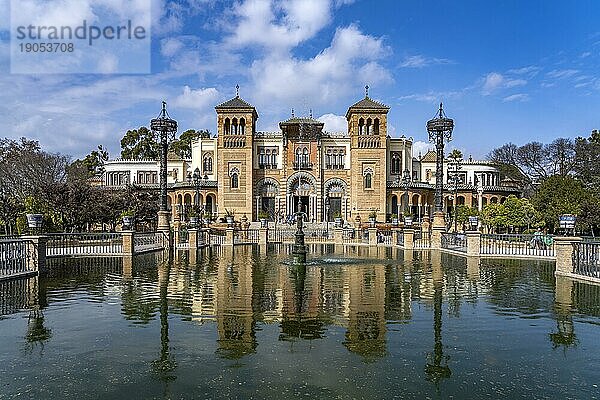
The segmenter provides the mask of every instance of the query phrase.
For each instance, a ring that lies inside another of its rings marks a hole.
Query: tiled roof
[[[384,109],[389,110],[390,108],[384,104],[374,100],[373,99],[369,97],[365,97],[365,98],[354,104],[349,107],[352,108],[365,108]]]
[[[421,159],[420,161],[423,162],[436,162],[437,156],[435,151],[431,150],[429,150]]]
[[[232,108],[249,108],[254,109],[254,107],[250,104],[238,96],[235,97],[215,107],[215,109]]]
[[[310,117],[292,117],[287,120],[280,122],[283,124],[297,124],[301,123],[310,124],[319,124],[323,125],[323,122],[320,121]]]
[[[386,111],[386,112],[390,109],[389,107],[366,96],[361,100],[349,107],[348,111],[346,115],[347,118],[350,111],[369,110],[373,110]]]

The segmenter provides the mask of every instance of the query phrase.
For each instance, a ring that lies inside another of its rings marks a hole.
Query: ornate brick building
[[[393,138],[388,135],[387,115],[391,108],[370,98],[366,90],[365,97],[349,107],[346,114],[347,131],[336,133],[324,131],[324,124],[310,115],[306,117],[294,116],[280,123],[278,132],[261,132],[256,130],[259,114],[256,108],[236,94],[234,98],[216,106],[217,137],[204,137],[192,143],[192,160],[169,160],[169,204],[175,217],[176,210],[182,210],[194,204],[202,205],[206,211],[222,217],[227,210],[256,221],[260,211],[267,211],[272,217],[282,220],[302,208],[313,222],[331,221],[337,215],[352,223],[358,215],[364,222],[374,210],[378,221],[386,221],[394,214],[399,215],[408,210],[418,218],[432,213],[433,203],[435,153],[428,153],[422,157],[413,157],[413,139],[405,137]],[[469,160],[463,162],[456,181],[449,182],[450,173],[445,169],[445,202],[448,211],[456,204],[465,204],[482,207],[487,202],[501,201],[510,194],[518,194],[520,190],[501,181],[498,171],[489,162]],[[126,184],[125,178],[139,175],[146,179],[155,179],[154,175],[148,173],[150,166],[137,167],[130,161],[118,160],[107,163],[105,184],[115,183]],[[197,199],[195,188],[189,178],[195,171],[203,177]],[[126,173],[134,167],[144,171],[142,175],[138,172]]]

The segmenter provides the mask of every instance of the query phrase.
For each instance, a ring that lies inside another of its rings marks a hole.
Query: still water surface
[[[306,270],[289,265],[289,246],[262,248],[249,246],[195,253],[179,252],[171,262],[162,253],[128,259],[52,260],[51,276],[0,284],[0,399],[19,398],[49,399],[252,398],[456,398],[567,398],[592,399],[600,396],[600,288],[555,278],[553,262],[483,260],[480,264],[437,252],[417,252],[378,248],[345,248],[336,252],[334,246],[313,246]]]

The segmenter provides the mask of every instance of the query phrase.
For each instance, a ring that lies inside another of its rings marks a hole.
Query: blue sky
[[[117,157],[120,139],[126,130],[144,125],[159,112],[161,99],[166,100],[182,131],[190,128],[215,130],[214,106],[235,95],[235,85],[239,83],[241,96],[258,108],[258,130],[276,130],[278,121],[289,117],[291,108],[306,116],[310,109],[326,123],[326,130],[345,130],[344,116],[347,107],[364,96],[364,84],[370,85],[370,96],[390,106],[389,121],[391,136],[413,136],[419,149],[427,149],[425,122],[434,115],[439,101],[444,101],[447,115],[455,119],[455,139],[450,146],[479,158],[508,141],[520,144],[533,140],[548,142],[557,137],[588,136],[591,130],[600,128],[600,33],[598,1],[397,1],[335,0],[260,1],[150,0],[153,6],[152,73],[147,75],[98,75],[72,74],[10,75],[9,70],[9,1],[0,0],[0,69],[0,109],[5,117],[3,136],[37,138],[46,149],[81,157],[101,143]],[[126,1],[106,0],[78,0],[77,10],[61,4],[73,0],[56,0],[63,13],[76,20],[82,9],[92,12],[97,1],[116,8],[125,7]]]

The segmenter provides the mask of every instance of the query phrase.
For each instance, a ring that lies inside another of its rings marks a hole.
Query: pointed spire
[[[239,97],[239,84],[236,84],[236,98]]]
[[[292,107],[291,112],[292,119],[295,115],[294,114],[294,110]]]
[[[312,109],[313,108],[309,109],[309,116],[312,120],[313,116]]]
[[[365,98],[368,98],[369,96],[369,85],[365,85]]]

